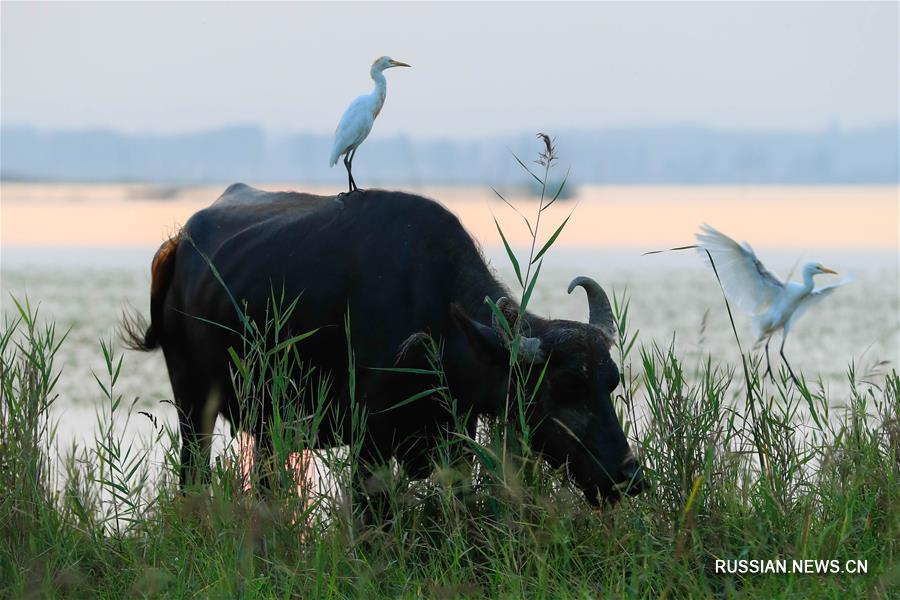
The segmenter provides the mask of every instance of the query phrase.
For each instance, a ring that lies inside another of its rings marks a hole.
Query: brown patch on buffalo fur
[[[179,230],[162,243],[155,255],[151,264],[151,282],[150,319],[149,323],[137,311],[125,309],[122,319],[120,334],[126,347],[140,351],[150,351],[159,347],[162,332],[163,310],[166,294],[174,274],[175,254],[183,233]]]
[[[151,266],[151,297],[156,297],[161,292],[160,287],[167,287],[169,282],[165,272],[169,261],[174,258],[174,254],[182,237],[182,232],[181,229],[164,241],[154,256]]]

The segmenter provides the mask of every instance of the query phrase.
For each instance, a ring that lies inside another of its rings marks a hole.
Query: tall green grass
[[[763,377],[758,357],[741,353],[743,367],[737,371],[710,357],[694,365],[680,361],[676,345],[642,344],[630,318],[627,295],[613,298],[619,334],[614,353],[623,377],[615,397],[621,420],[645,466],[650,491],[593,512],[560,472],[552,472],[528,451],[526,364],[511,360],[508,419],[482,423],[476,436],[465,434],[471,415],[458,414],[457,400],[443,375],[441,341],[421,336],[410,342],[425,345],[428,367],[414,370],[427,394],[403,402],[436,401],[457,420],[436,454],[433,476],[411,483],[396,465],[378,473],[378,490],[391,508],[391,520],[360,527],[361,508],[352,496],[359,446],[317,452],[314,462],[297,465],[297,450],[314,445],[333,386],[329,377],[297,359],[307,334],[290,333],[285,325],[303,303],[273,293],[265,321],[243,320],[242,345],[231,353],[232,380],[248,427],[258,424],[268,441],[249,463],[238,439],[210,463],[209,484],[178,490],[178,435],[154,420],[154,437],[141,443],[125,436],[128,419],[155,417],[134,412],[134,403],[116,393],[116,381],[128,367],[110,342],[101,342],[105,371],[97,374],[99,408],[96,437],[89,447],[56,448],[52,407],[60,367],[54,360],[65,337],[39,319],[35,306],[19,301],[0,329],[0,585],[2,596],[292,597],[313,598],[382,597],[821,597],[892,597],[900,585],[900,376],[894,371],[875,380],[848,369],[849,397],[836,398],[782,374],[774,384]],[[867,559],[867,574],[717,574],[717,559]],[[542,175],[529,172],[544,188],[538,214],[524,219],[534,240],[526,264],[508,248],[520,288],[519,303],[525,308],[539,276],[541,260],[566,223],[542,240],[540,214],[560,193],[545,194],[554,152],[547,137]],[[367,419],[365,406],[355,400],[356,369],[348,313],[346,327],[351,406],[344,418],[358,440]],[[508,323],[499,307],[491,304],[500,323],[507,328],[514,354],[523,323]],[[163,448],[164,469],[149,469],[148,458],[153,448]],[[317,407],[311,414],[297,412],[302,399]],[[298,480],[298,474],[318,470],[316,482]],[[268,402],[268,418],[261,422],[260,401]]]

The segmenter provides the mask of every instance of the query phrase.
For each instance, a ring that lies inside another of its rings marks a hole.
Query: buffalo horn
[[[589,309],[589,323],[594,326],[598,327],[610,340],[614,340],[616,328],[613,314],[609,300],[603,288],[595,281],[588,277],[580,276],[572,280],[568,287],[568,293],[571,294],[574,289],[579,286],[583,287],[586,292]]]

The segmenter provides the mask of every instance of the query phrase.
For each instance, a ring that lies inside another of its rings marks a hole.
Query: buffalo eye
[[[608,390],[611,392],[616,389],[621,382],[620,372],[615,364],[611,361],[609,361],[606,373],[606,381]]]

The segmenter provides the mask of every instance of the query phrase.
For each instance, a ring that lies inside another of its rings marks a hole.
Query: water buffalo
[[[236,183],[211,205],[193,215],[179,233],[161,246],[152,262],[151,323],[130,329],[133,346],[144,351],[162,347],[181,420],[183,484],[209,465],[209,440],[215,415],[222,414],[236,428],[243,428],[230,373],[227,348],[241,349],[235,331],[241,329],[234,302],[244,305],[251,319],[263,320],[273,288],[301,301],[290,318],[291,332],[319,331],[296,346],[303,362],[331,375],[332,410],[346,409],[349,401],[347,344],[344,321],[349,311],[352,344],[356,359],[356,396],[369,413],[359,464],[371,465],[395,457],[413,480],[429,475],[436,443],[452,420],[435,398],[424,398],[382,413],[422,389],[421,375],[380,370],[415,360],[416,351],[398,352],[411,335],[423,332],[442,342],[447,385],[461,412],[502,417],[506,408],[510,352],[507,338],[498,328],[484,297],[495,300],[512,323],[519,309],[489,269],[477,246],[455,216],[435,201],[400,192],[368,190],[328,197],[289,192],[269,193]],[[533,448],[554,467],[566,465],[571,478],[593,505],[638,492],[646,485],[615,413],[610,395],[619,382],[619,372],[609,353],[614,329],[608,298],[597,282],[580,276],[568,288],[583,287],[588,297],[589,323],[544,319],[527,312],[522,318],[522,360],[548,364],[529,414]],[[346,443],[347,430],[339,426],[318,433],[317,442],[322,448]]]

